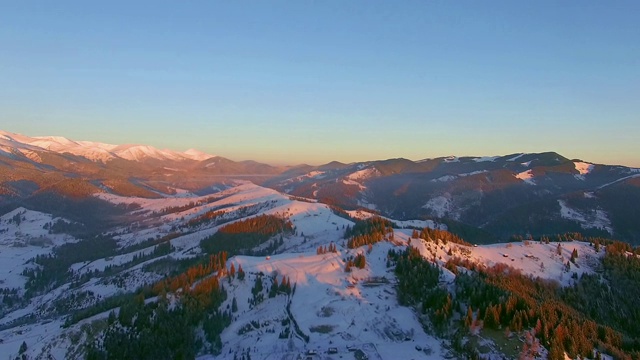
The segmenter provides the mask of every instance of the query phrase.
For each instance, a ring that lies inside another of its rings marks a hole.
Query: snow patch
[[[581,162],[574,162],[575,169],[582,175],[588,174],[593,170],[594,166],[595,165],[587,163]]]
[[[438,217],[443,217],[447,214],[451,212],[452,208],[451,200],[444,196],[439,196],[429,200],[422,208],[430,210]]]
[[[451,181],[456,179],[457,177],[453,175],[445,175],[435,179],[430,180],[432,181],[430,182],[446,182]]]
[[[288,179],[282,182],[283,185],[288,184],[290,184],[296,182],[302,182],[311,179],[322,179],[326,177],[326,173],[323,171],[311,171],[311,172]]]
[[[482,170],[480,171],[475,171],[467,173],[463,173],[456,175],[445,175],[435,179],[432,179],[431,182],[446,182],[454,180],[458,178],[459,177],[464,177],[476,175],[489,172],[486,170]]]
[[[360,181],[365,180],[372,177],[378,176],[381,174],[380,173],[377,169],[373,168],[367,168],[355,172],[350,174],[346,177],[346,179],[356,181]]]
[[[472,172],[459,174],[458,176],[463,177],[471,176],[480,174],[489,172],[486,170],[483,170],[479,171],[474,171]]]
[[[484,156],[482,157],[471,159],[475,162],[494,162],[500,156]]]
[[[526,171],[522,172],[515,175],[515,177],[521,180],[530,185],[536,185],[535,181],[533,180],[534,176],[531,169]]]
[[[506,160],[506,161],[511,162],[512,162],[520,158],[526,154],[522,153],[520,154],[519,154],[512,158]]]
[[[564,200],[558,200],[560,207],[560,217],[580,223],[581,227],[585,229],[590,228],[602,229],[613,235],[613,230],[611,226],[611,223],[605,211],[597,209],[589,213],[582,213],[577,210],[570,208]]]
[[[598,189],[601,189],[615,184],[626,180],[628,179],[640,177],[640,174],[633,174],[635,175],[626,176],[611,182],[600,186],[599,185]]]
[[[342,183],[346,185],[355,186],[357,186],[358,187],[360,191],[365,190],[366,190],[366,187],[360,183],[355,181],[346,179],[342,179]]]
[[[585,175],[591,173],[595,166],[592,164],[581,162],[574,162],[575,169],[579,172],[579,175],[573,175],[576,179],[584,181],[585,179]]]

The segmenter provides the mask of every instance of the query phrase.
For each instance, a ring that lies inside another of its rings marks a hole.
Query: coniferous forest
[[[453,258],[445,266],[456,273],[454,292],[439,282],[440,267],[423,258],[415,248],[409,247],[403,251],[390,251],[388,256],[398,278],[398,300],[400,304],[415,306],[420,312],[429,316],[431,329],[441,335],[452,338],[454,347],[473,358],[481,358],[480,354],[467,343],[466,348],[461,340],[463,336],[478,328],[525,333],[529,339],[521,350],[521,355],[536,355],[541,344],[548,350],[548,359],[564,359],[565,351],[571,358],[582,357],[597,358],[603,353],[611,355],[616,359],[640,359],[640,312],[637,305],[640,288],[640,260],[638,250],[625,243],[608,241],[608,245],[601,247],[606,253],[602,261],[604,271],[600,274],[582,276],[574,286],[563,288],[552,282],[524,275],[505,264],[498,264],[488,268],[469,261]],[[607,240],[592,239],[592,245],[599,247]]]
[[[209,352],[216,353],[221,345],[220,333],[231,322],[231,311],[218,309],[227,296],[219,278],[227,274],[226,265],[227,253],[211,255],[207,264],[199,264],[176,276],[160,281],[146,291],[140,291],[121,305],[117,314],[113,311],[108,315],[107,328],[95,336],[94,341],[89,343],[86,359],[193,359],[198,351],[202,350],[205,339],[209,345]],[[203,328],[204,340],[195,333],[197,328]],[[146,302],[145,295],[155,300]]]

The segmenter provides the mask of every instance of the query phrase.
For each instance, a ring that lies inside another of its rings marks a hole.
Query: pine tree
[[[346,262],[345,267],[345,272],[347,272],[347,273],[351,272],[351,268],[353,267],[353,261],[350,259]]]
[[[245,277],[245,273],[243,269],[242,270],[242,265],[239,265],[238,274],[238,279],[242,281]]]
[[[234,278],[236,273],[235,265],[232,263],[230,268],[229,273],[230,278]]]
[[[484,322],[484,326],[491,328],[494,328],[498,326],[499,322],[499,315],[497,310],[495,306],[488,306],[485,311]]]
[[[473,311],[471,305],[469,305],[467,310],[467,314],[465,318],[465,323],[464,323],[466,328],[470,328],[473,323]]]

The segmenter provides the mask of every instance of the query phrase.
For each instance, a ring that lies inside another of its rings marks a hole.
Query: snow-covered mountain
[[[592,236],[611,236],[634,243],[640,243],[640,224],[634,218],[640,210],[640,170],[622,166],[595,164],[577,159],[567,159],[556,153],[511,154],[506,156],[450,157],[413,161],[406,159],[390,159],[348,164],[333,162],[319,166],[276,167],[251,161],[237,162],[191,149],[182,153],[143,145],[115,145],[83,141],[75,141],[59,137],[31,137],[5,132],[0,132],[0,204],[15,204],[21,207],[26,198],[36,203],[52,194],[81,198],[100,193],[151,198],[173,196],[178,188],[198,194],[205,194],[233,179],[245,179],[291,195],[312,199],[351,210],[362,208],[372,210],[391,218],[403,220],[428,218],[441,221],[464,232],[470,239],[479,242],[491,242],[531,234],[535,236],[566,231],[581,231]]]
[[[421,160],[416,162],[405,159],[393,159],[352,164],[329,164],[321,166],[296,168],[268,180],[265,185],[293,195],[313,198],[350,209],[365,207],[395,219],[414,218],[437,218],[459,228],[478,241],[489,241],[497,237],[505,240],[514,235],[555,233],[562,230],[584,231],[597,236],[614,236],[640,244],[640,225],[635,227],[632,214],[640,212],[640,173],[638,169],[621,166],[595,164],[575,159],[571,160],[551,151],[550,153],[512,154],[504,156],[468,157],[451,157]],[[565,207],[586,215],[579,218],[566,216]]]
[[[11,147],[18,150],[25,149],[31,150],[35,147],[55,152],[61,154],[67,153],[83,157],[92,161],[101,162],[105,163],[111,160],[118,158],[134,161],[142,161],[147,159],[180,161],[187,160],[202,161],[216,156],[193,149],[190,149],[184,152],[179,152],[166,149],[161,150],[151,146],[143,145],[117,145],[88,141],[75,141],[59,136],[27,137],[23,135],[10,133],[5,131],[0,131],[0,140],[5,142],[4,146]]]
[[[205,195],[198,195],[181,188],[159,198],[123,196],[105,192],[93,195],[94,204],[79,211],[54,210],[67,216],[17,208],[0,215],[0,280],[3,290],[0,305],[0,354],[13,357],[73,359],[86,357],[92,346],[113,351],[110,356],[118,357],[113,339],[121,332],[136,331],[125,315],[147,306],[154,313],[168,302],[168,311],[179,307],[188,292],[196,295],[205,284],[220,284],[225,294],[216,311],[203,316],[191,329],[193,351],[186,358],[215,359],[253,358],[264,359],[312,358],[427,359],[455,358],[471,354],[461,344],[467,343],[486,359],[528,354],[533,358],[545,358],[555,348],[529,335],[529,328],[511,327],[510,332],[491,330],[486,315],[471,313],[470,331],[458,325],[471,306],[461,291],[467,275],[493,268],[522,277],[523,284],[532,279],[570,289],[584,277],[602,275],[605,250],[584,241],[549,242],[532,240],[473,246],[446,234],[447,225],[429,220],[398,221],[387,218],[383,237],[369,245],[351,246],[349,233],[360,234],[365,220],[376,221],[376,215],[366,210],[344,211],[312,199],[293,196],[246,181],[235,180]],[[401,261],[394,257],[412,247],[424,263],[437,269],[437,288],[456,300],[450,323],[455,333],[437,330],[433,311],[425,305],[402,301]],[[257,243],[245,243],[252,229],[263,220],[287,225]],[[86,229],[94,212],[104,219],[111,207],[112,221],[99,230]],[[221,266],[210,256],[212,247],[232,252]],[[172,329],[182,329],[179,320],[172,320]],[[174,351],[185,343],[175,342],[170,346]],[[138,339],[135,346],[144,348],[143,339]],[[222,313],[229,314],[229,319],[215,317]],[[228,237],[238,230],[242,237]],[[156,321],[169,315],[155,314]],[[365,176],[351,176],[353,182]],[[369,170],[358,174],[375,175]]]

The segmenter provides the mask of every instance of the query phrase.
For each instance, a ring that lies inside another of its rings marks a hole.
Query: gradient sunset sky
[[[276,164],[347,162],[402,157],[415,160],[450,155],[501,155],[520,152],[556,151],[565,156],[593,162],[640,166],[640,1],[122,1],[23,1],[5,1],[0,8],[0,129],[32,136],[53,135],[118,144],[137,143],[178,150],[195,148],[235,160],[251,159]]]

